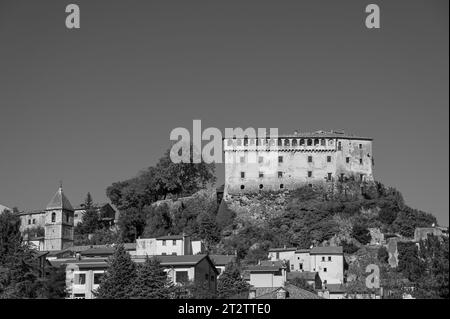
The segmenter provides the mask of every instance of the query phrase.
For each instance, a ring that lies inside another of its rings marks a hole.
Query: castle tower
[[[62,185],[60,187],[47,206],[45,216],[45,231],[44,250],[50,251],[61,250],[73,246],[74,228],[74,209],[63,192]]]

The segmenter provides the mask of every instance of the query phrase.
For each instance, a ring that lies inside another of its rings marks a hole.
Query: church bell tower
[[[62,250],[67,248],[73,246],[74,230],[74,209],[63,192],[62,184],[47,206],[45,216],[45,231],[44,250],[49,251]]]

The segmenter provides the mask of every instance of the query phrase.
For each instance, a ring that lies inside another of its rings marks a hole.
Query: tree
[[[133,242],[139,237],[143,234],[145,228],[146,222],[145,210],[136,208],[128,208],[128,209],[121,211],[119,217],[118,225],[120,230],[121,238],[124,242]]]
[[[229,299],[234,298],[239,299],[239,296],[248,297],[249,286],[247,282],[242,278],[238,265],[235,263],[229,263],[226,267],[224,271],[219,277],[217,283],[217,292],[218,298],[223,299]]]
[[[371,236],[369,231],[366,226],[366,225],[359,223],[355,223],[352,229],[352,237],[356,239],[359,242],[364,245],[368,244],[371,240]]]
[[[198,233],[199,237],[205,241],[205,245],[209,251],[215,243],[216,244],[220,239],[220,232],[214,218],[209,214],[204,212],[199,215],[198,220]]]
[[[388,263],[389,255],[388,250],[383,246],[378,249],[377,257],[378,259],[381,263]]]
[[[38,291],[37,296],[38,298],[53,299],[62,299],[66,297],[66,269],[63,267],[56,268],[52,267],[47,267],[47,274],[45,279],[42,283],[42,287]]]
[[[145,299],[164,299],[171,298],[174,292],[173,285],[160,263],[154,256],[151,260],[147,255],[145,262],[137,267],[137,275],[131,293],[132,298]]]
[[[184,196],[188,196],[204,188],[209,184],[213,184],[216,180],[214,173],[215,166],[204,162],[196,163],[192,163],[193,155],[191,151],[191,163],[173,163],[170,157],[170,150],[168,150],[155,166],[150,167],[145,170],[140,172],[138,176],[125,181],[114,183],[106,189],[107,196],[113,204],[117,206],[119,210],[126,210],[130,208],[134,208],[141,209],[160,199],[165,199],[167,195]]]
[[[36,252],[25,243],[23,243],[20,231],[20,219],[17,214],[7,211],[0,214],[0,299],[5,298],[36,298],[36,292],[40,285],[39,277],[40,273],[36,256]]]
[[[121,244],[116,246],[114,253],[111,258],[107,269],[101,281],[98,289],[94,293],[97,298],[104,299],[128,299],[132,297],[131,292],[137,276],[135,263],[131,259],[130,255],[125,250],[123,245]]]
[[[83,205],[83,207],[85,211],[82,217],[81,225],[79,226],[82,233],[86,234],[90,234],[96,231],[96,230],[100,228],[100,217],[98,213],[97,207],[93,204],[93,200],[91,195],[88,191],[85,201]]]

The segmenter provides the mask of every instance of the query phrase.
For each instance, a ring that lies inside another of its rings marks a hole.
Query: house
[[[155,256],[160,262],[160,264],[164,267],[167,274],[174,284],[181,285],[191,282],[201,285],[212,293],[215,293],[217,288],[217,277],[219,273],[209,255],[201,254],[199,255],[171,255]],[[146,256],[132,256],[133,261],[138,263],[145,262]]]
[[[87,257],[79,255],[76,258],[55,259],[50,261],[54,267],[65,267],[66,271],[66,286],[68,293],[68,298],[73,299],[95,299],[94,292],[98,287],[104,274],[108,267],[108,257]],[[164,267],[169,279],[176,285],[182,285],[191,282],[199,284],[208,289],[211,293],[215,293],[217,286],[217,278],[218,272],[208,255],[198,255],[170,256],[156,256],[160,263]],[[146,261],[146,256],[132,256],[132,260],[137,263],[142,263]]]
[[[286,285],[282,287],[270,288],[251,288],[249,294],[249,299],[322,299],[321,297],[309,291],[300,288],[294,285],[290,284],[286,284]]]
[[[179,235],[173,235],[163,236],[155,238],[140,238],[136,240],[136,255],[193,255],[200,254],[204,252],[204,247],[202,242],[198,240],[196,241],[192,241],[190,236],[185,234]]]
[[[246,271],[248,272],[249,276],[249,282],[252,287],[258,288],[262,287],[266,288],[271,287],[282,287],[286,282],[286,276],[287,268],[285,263],[281,261],[261,261],[258,265],[254,266],[247,267]]]
[[[303,271],[297,272],[299,271],[294,271],[292,272],[288,272],[287,275],[287,279],[288,281],[295,280],[296,278],[300,279],[305,280],[307,284],[311,286],[314,290],[322,289],[322,281],[318,273],[318,272]]]
[[[344,284],[344,260],[343,247],[329,246],[327,247],[313,247],[310,252],[311,260],[311,265],[312,271],[317,272],[322,280],[323,284]]]
[[[344,282],[344,259],[343,248],[339,246],[329,246],[327,247],[313,247],[310,249],[298,249],[294,247],[288,248],[273,248],[269,250],[268,256],[271,261],[284,261],[288,266],[288,271],[307,272],[317,272],[323,283],[340,284]]]
[[[346,294],[344,286],[341,284],[324,284],[321,291],[318,292],[318,295],[326,299],[344,299],[346,298]]]

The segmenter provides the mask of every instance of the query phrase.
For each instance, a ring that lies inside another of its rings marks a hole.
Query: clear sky
[[[152,1],[108,0],[38,1],[0,0],[0,203],[7,206],[16,206],[23,210],[44,208],[63,179],[65,192],[73,205],[80,204],[89,190],[97,203],[106,200],[105,189],[113,182],[132,177],[141,169],[154,164],[169,145],[170,130],[180,126],[191,129],[193,119],[201,119],[204,127],[277,127],[282,132],[340,129],[374,138],[375,177],[384,183],[399,188],[410,206],[435,214],[441,224],[448,225],[449,215],[449,31],[448,1],[365,1],[209,0],[168,0]],[[65,6],[72,1],[81,7],[81,30],[65,29]],[[381,30],[365,29],[365,5],[375,3],[381,7]],[[223,172],[218,167],[219,180],[223,179]]]

